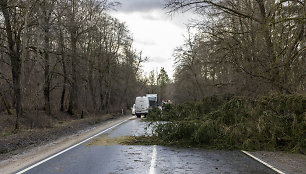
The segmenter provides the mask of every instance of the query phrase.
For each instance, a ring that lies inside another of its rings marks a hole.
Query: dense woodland
[[[185,44],[177,49],[174,54],[176,61],[173,98],[179,103],[186,101],[197,101],[206,96],[216,95],[241,96],[250,96],[254,97],[272,94],[301,94],[305,95],[306,75],[306,41],[305,37],[306,23],[306,6],[305,1],[297,0],[218,0],[212,1],[208,0],[168,0],[166,5],[171,13],[193,10],[200,15],[201,20],[189,26]],[[194,29],[198,29],[195,34]]]
[[[87,113],[100,113],[111,112],[119,108],[126,108],[132,106],[135,95],[144,89],[145,83],[141,76],[141,65],[147,58],[142,57],[141,52],[136,51],[132,46],[133,40],[130,33],[125,25],[108,14],[109,10],[115,8],[116,4],[103,0],[1,0],[0,27],[0,105],[0,111],[16,116],[15,128],[19,129],[19,117],[26,117],[25,113],[35,111],[42,111],[51,116],[60,111],[67,112],[76,118],[80,118]]]
[[[214,1],[204,0],[166,0],[165,5],[171,14],[193,9],[202,19],[188,26],[185,44],[175,50],[173,54],[175,58],[175,74],[173,80],[169,78],[165,70],[161,68],[158,72],[153,70],[148,77],[142,77],[140,65],[148,59],[132,47],[133,41],[131,34],[123,23],[109,15],[110,10],[116,8],[117,3],[112,3],[106,0],[0,0],[0,111],[16,117],[15,129],[19,129],[19,120],[26,117],[26,112],[42,111],[51,117],[60,112],[66,112],[78,119],[89,113],[105,113],[132,106],[135,96],[150,93],[157,93],[160,100],[165,98],[170,99],[177,103],[182,103],[186,101],[199,101],[205,97],[214,95],[227,96],[249,96],[254,97],[272,94],[300,94],[305,95],[306,71],[306,47],[305,30],[306,6],[303,0],[218,0]]]
[[[305,1],[297,0],[167,0],[167,6],[171,13],[193,10],[201,16],[201,20],[188,27],[185,44],[175,50],[176,66],[174,80],[172,84],[172,94],[175,104],[165,105],[162,111],[156,108],[149,112],[148,120],[155,121],[153,128],[153,136],[132,137],[128,144],[136,144],[167,145],[189,147],[200,147],[216,149],[225,149],[273,151],[278,150],[306,154],[306,91],[305,87],[306,79],[306,41],[305,37],[306,23],[306,6]]]

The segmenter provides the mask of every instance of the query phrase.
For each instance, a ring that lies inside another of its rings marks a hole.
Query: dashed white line
[[[153,148],[152,157],[151,161],[150,172],[148,173],[152,174],[155,174],[156,158],[157,154],[156,148],[156,145],[154,145]]]
[[[276,172],[280,174],[285,174],[285,173],[281,171],[269,164],[256,157],[248,152],[243,150],[241,150],[242,152],[256,160],[261,163],[268,167]]]
[[[34,164],[34,165],[28,167],[23,170],[16,173],[17,174],[21,174],[30,170],[56,157],[76,147],[96,137],[116,127],[133,118],[132,116],[131,118],[130,118],[119,123],[106,129],[103,131],[98,133],[93,136],[86,139],[81,142],[70,147],[49,157],[39,162]]]

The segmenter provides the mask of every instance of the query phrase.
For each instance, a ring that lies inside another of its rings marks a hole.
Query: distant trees
[[[146,81],[147,81],[148,91],[148,93],[152,93],[153,94],[158,92],[157,85],[157,78],[158,74],[157,70],[155,71],[154,69],[150,71]]]
[[[1,0],[0,27],[0,36],[1,40],[0,59],[0,97],[6,108],[0,106],[0,110],[6,109],[9,111],[10,106],[14,106],[17,118],[15,129],[19,128],[19,119],[23,112],[30,112],[34,110],[44,109],[47,114],[51,115],[59,111],[66,111],[72,115],[79,117],[85,113],[109,112],[118,109],[125,108],[132,104],[134,97],[139,91],[143,83],[139,77],[141,63],[147,60],[131,47],[133,41],[125,25],[107,14],[107,10],[115,4],[106,1],[90,0],[17,0],[10,1]],[[14,91],[9,90],[11,85]]]
[[[147,76],[145,81],[146,83],[146,89],[144,92],[148,94],[158,94],[158,100],[160,105],[163,99],[170,99],[170,98],[172,95],[172,82],[169,77],[166,71],[162,66],[161,69],[158,71],[157,69],[150,71],[148,78]]]
[[[159,89],[158,91],[159,95],[158,97],[160,102],[163,99],[167,99],[169,96],[169,91],[168,89],[170,84],[170,80],[168,75],[164,68],[162,67],[160,70],[160,71],[157,78],[157,85]]]
[[[197,12],[203,16],[203,20],[197,23],[198,32],[191,39],[187,39],[186,45],[176,51],[177,66],[175,79],[178,84],[182,84],[182,80],[186,79],[192,83],[191,88],[186,83],[183,86],[177,85],[177,90],[190,89],[188,93],[187,97],[197,100],[199,95],[203,97],[207,95],[226,93],[248,95],[264,95],[270,93],[305,93],[305,87],[306,64],[305,55],[306,50],[305,43],[305,22],[306,18],[305,13],[306,8],[304,1],[273,1],[251,0],[222,0],[218,1],[176,0],[168,0],[167,5],[171,12],[186,8],[193,8]]]

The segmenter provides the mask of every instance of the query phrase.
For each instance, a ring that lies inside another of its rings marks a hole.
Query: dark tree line
[[[186,38],[186,43],[175,51],[176,62],[175,85],[175,90],[174,94],[177,101],[192,100],[197,100],[201,99],[205,96],[225,94],[254,96],[272,94],[270,93],[284,94],[305,93],[306,59],[306,41],[305,37],[306,21],[306,6],[304,1],[294,0],[272,0],[268,1],[260,0],[175,0],[169,0],[166,5],[171,12],[181,10],[194,9],[196,13],[201,15],[203,20],[198,22],[193,27],[197,28],[197,33],[189,32]]]
[[[0,0],[1,9],[0,18],[0,94],[1,100],[0,111],[6,110],[9,114],[16,114],[15,128],[19,129],[19,118],[26,112],[36,110],[45,110],[46,114],[51,115],[59,111],[66,111],[70,114],[79,117],[85,113],[97,113],[110,112],[118,109],[130,107],[136,94],[141,91],[144,83],[140,78],[141,72],[140,67],[142,62],[147,61],[132,46],[133,41],[127,28],[124,24],[107,14],[108,10],[117,5],[106,0]]]

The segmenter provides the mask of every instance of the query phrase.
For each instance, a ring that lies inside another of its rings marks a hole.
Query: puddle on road
[[[128,140],[129,138],[130,140],[130,136],[123,136],[111,138],[110,139],[109,134],[103,134],[98,137],[94,139],[90,142],[85,145],[90,146],[109,146],[121,144],[122,146],[122,142],[124,142]]]

